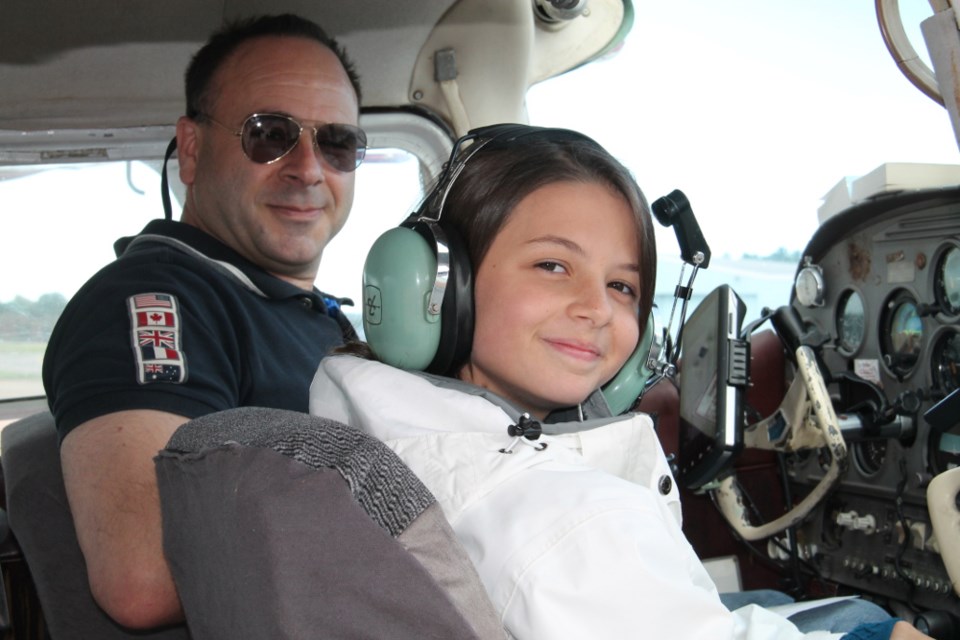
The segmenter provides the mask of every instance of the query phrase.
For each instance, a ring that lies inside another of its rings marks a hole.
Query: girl
[[[804,636],[786,618],[752,605],[731,613],[721,604],[716,589],[681,531],[678,492],[648,415],[611,416],[602,391],[635,350],[652,306],[656,261],[653,230],[647,203],[628,171],[592,140],[573,132],[504,125],[475,132],[456,146],[443,178],[411,221],[436,248],[441,264],[448,246],[452,272],[445,286],[442,334],[426,366],[433,374],[409,372],[379,362],[346,355],[324,358],[311,388],[311,412],[353,425],[385,441],[431,489],[476,567],[509,635],[524,639],[665,637],[691,639],[833,638],[841,635],[819,632]],[[392,312],[395,283],[386,276],[365,290],[365,325],[374,355],[411,368],[396,348],[407,339],[380,335],[379,327]],[[925,638],[903,622],[892,637],[885,628],[864,628],[879,638]],[[458,236],[468,257],[469,274],[457,273]],[[433,283],[412,297],[417,303],[434,295]],[[429,324],[430,304],[409,322]],[[400,260],[387,273],[403,272],[406,260]],[[457,296],[459,309],[447,302]]]

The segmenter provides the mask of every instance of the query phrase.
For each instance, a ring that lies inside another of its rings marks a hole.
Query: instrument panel
[[[953,425],[941,430],[926,422],[924,412],[960,387],[960,188],[885,193],[825,220],[807,246],[790,303],[801,317],[805,343],[816,347],[849,450],[849,466],[835,489],[798,531],[802,556],[821,577],[875,598],[897,611],[939,610],[960,616],[960,603],[939,554],[942,544],[960,544],[960,539],[936,540],[926,507],[926,487],[937,474],[960,465],[960,414]],[[823,476],[823,462],[816,456],[790,455],[787,460],[789,478],[801,497]]]

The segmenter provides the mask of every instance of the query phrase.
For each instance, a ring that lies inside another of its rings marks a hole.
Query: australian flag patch
[[[127,303],[131,324],[132,347],[136,358],[138,382],[143,385],[156,382],[181,383],[187,379],[186,363],[181,343],[181,323],[177,298],[173,295],[164,293],[143,293],[129,297]]]

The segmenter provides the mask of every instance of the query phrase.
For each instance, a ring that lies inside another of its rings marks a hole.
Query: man
[[[313,287],[323,249],[344,224],[353,200],[354,170],[363,156],[366,138],[357,127],[360,95],[357,77],[340,47],[315,24],[294,16],[277,16],[237,24],[215,35],[193,58],[186,75],[187,115],[178,119],[176,131],[180,178],[187,188],[181,222],[152,221],[137,238],[117,244],[123,255],[93,278],[69,304],[53,334],[44,361],[44,383],[61,438],[61,456],[66,489],[96,601],[115,621],[129,628],[148,628],[182,620],[183,613],[162,549],[160,510],[153,458],[178,427],[192,418],[237,406],[264,406],[306,412],[309,383],[321,357],[353,333],[339,309]]]

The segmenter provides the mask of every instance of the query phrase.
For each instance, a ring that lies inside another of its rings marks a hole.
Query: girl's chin
[[[549,411],[577,406],[585,401],[596,388],[592,388],[587,390],[566,394],[552,394],[550,398],[544,400],[543,405],[549,407]]]

